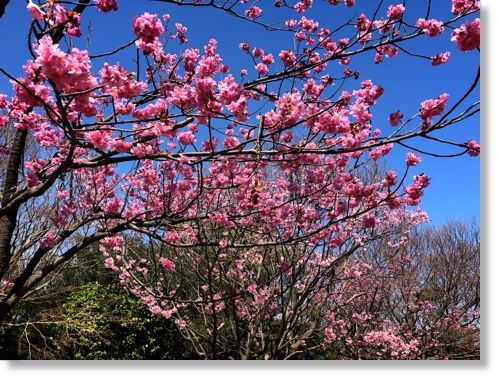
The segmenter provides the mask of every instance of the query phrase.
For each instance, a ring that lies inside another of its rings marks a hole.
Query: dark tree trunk
[[[18,176],[21,168],[24,152],[27,135],[27,130],[21,129],[17,129],[13,141],[8,162],[4,187],[2,195],[2,206],[5,206],[9,201],[12,195],[16,190],[18,183]],[[5,215],[0,218],[0,281],[8,268],[11,257],[11,240],[16,224],[17,214],[19,207],[15,207]]]

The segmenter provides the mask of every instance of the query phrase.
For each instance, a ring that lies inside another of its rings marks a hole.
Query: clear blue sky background
[[[173,23],[181,21],[188,29],[188,46],[202,49],[210,37],[218,39],[218,51],[237,76],[240,68],[246,68],[252,73],[252,63],[238,48],[239,42],[244,41],[273,53],[276,59],[280,49],[293,49],[293,34],[284,32],[269,33],[262,28],[214,10],[204,8],[180,7],[149,0],[120,0],[119,11],[105,14],[92,10],[82,16],[82,30],[86,29],[90,21],[92,28],[90,50],[92,54],[108,51],[119,44],[127,42],[132,38],[131,23],[135,16],[146,11],[159,14],[170,13]],[[434,54],[448,50],[453,52],[447,65],[432,67],[428,62],[409,57],[400,52],[397,57],[388,59],[379,65],[373,65],[373,53],[354,59],[352,67],[360,71],[360,80],[369,79],[384,88],[384,94],[372,110],[374,114],[374,126],[386,133],[390,132],[386,117],[398,108],[406,117],[418,112],[420,102],[446,92],[450,95],[449,105],[458,99],[472,82],[479,62],[478,52],[463,53],[456,50],[450,39],[451,30],[446,30],[441,37],[431,39],[425,36],[403,46],[417,53]],[[433,223],[439,225],[449,219],[475,217],[479,220],[480,195],[479,159],[466,156],[442,159],[424,156],[424,160],[412,173],[425,172],[432,180],[431,185],[426,191],[420,207],[427,211]],[[26,38],[30,17],[26,10],[24,0],[11,0],[5,15],[0,21],[1,50],[0,66],[15,76],[22,75],[21,65],[29,58]],[[358,0],[355,9],[349,9],[342,6],[332,7],[321,1],[315,0],[316,6],[305,15],[319,21],[321,26],[333,29],[347,18],[363,11],[369,18],[376,2],[372,0]],[[479,115],[435,135],[463,143],[471,139],[479,140]],[[423,14],[426,1],[407,1],[406,20],[414,23]],[[451,0],[434,0],[431,18],[446,19],[450,17]],[[264,7],[263,21],[281,21],[291,16],[297,19],[297,13],[275,12],[272,6],[273,1],[268,0],[269,8]],[[400,171],[404,169],[404,159],[407,149],[395,148],[386,165]],[[129,50],[111,59],[109,63],[117,61],[133,71],[133,50]],[[442,145],[432,146],[425,140],[415,145],[443,153],[456,152]],[[4,76],[0,81],[0,92],[11,94],[11,86]],[[184,47],[176,41],[169,44],[167,50],[173,53],[180,53]],[[79,47],[84,48],[88,41],[81,39]],[[474,95],[474,99],[480,98],[478,89]]]

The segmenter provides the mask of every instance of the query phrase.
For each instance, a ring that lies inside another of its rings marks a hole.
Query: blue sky
[[[285,32],[268,32],[257,26],[207,8],[179,7],[155,1],[120,0],[119,11],[103,15],[93,9],[82,17],[83,30],[91,21],[90,54],[108,51],[118,44],[128,42],[132,37],[131,24],[134,17],[144,11],[161,14],[170,13],[173,23],[180,22],[188,28],[188,46],[202,49],[210,37],[217,39],[219,52],[236,75],[242,67],[252,70],[251,60],[241,52],[238,46],[239,42],[244,41],[273,53],[276,59],[280,50],[293,48],[293,35]],[[432,39],[425,36],[403,46],[413,51],[434,54],[448,50],[453,52],[447,65],[433,67],[427,62],[399,53],[397,57],[388,59],[379,65],[373,65],[373,53],[354,59],[352,67],[360,71],[360,80],[369,79],[384,88],[384,94],[372,110],[374,117],[373,125],[386,133],[390,132],[386,117],[393,111],[400,110],[406,117],[418,112],[420,102],[445,92],[450,95],[449,105],[462,95],[474,78],[476,68],[479,64],[479,54],[475,52],[463,53],[456,50],[450,39],[451,30],[446,30],[441,37]],[[424,172],[431,178],[431,185],[426,191],[420,207],[427,211],[433,223],[438,225],[450,219],[471,217],[479,217],[480,196],[479,159],[466,156],[455,158],[435,158],[425,155],[423,162],[415,168],[413,174]],[[28,57],[26,36],[30,18],[24,7],[24,1],[13,0],[8,7],[5,15],[0,21],[1,45],[3,53],[0,59],[0,67],[17,76],[22,75],[21,66]],[[334,29],[347,17],[364,12],[369,17],[376,2],[371,0],[357,0],[357,8],[349,9],[342,6],[333,7],[316,0],[316,6],[305,16],[319,21],[321,26]],[[463,143],[471,139],[479,140],[479,115],[435,135]],[[430,18],[445,19],[450,16],[451,0],[434,0]],[[407,1],[406,21],[414,23],[422,14],[426,1]],[[404,159],[407,149],[395,148],[388,159],[387,166],[399,170],[404,169]],[[275,12],[272,6],[264,9],[262,21],[282,21],[290,16],[296,18],[296,14]],[[118,61],[126,67],[133,70],[134,50],[128,50],[109,61]],[[429,148],[440,153],[453,152],[442,146],[431,146],[425,141],[417,141],[415,146]],[[12,93],[8,80],[0,77],[0,92]],[[187,46],[180,46],[177,41],[169,44],[168,51],[178,53]],[[79,47],[86,48],[87,39],[81,39]],[[477,89],[473,99],[478,99],[480,93]]]

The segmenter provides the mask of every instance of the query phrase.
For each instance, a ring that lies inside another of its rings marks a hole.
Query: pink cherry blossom
[[[37,186],[42,183],[41,182],[40,178],[38,177],[36,173],[30,170],[29,170],[26,176],[26,182],[29,187],[33,187]]]
[[[82,112],[88,116],[94,116],[96,112],[95,108],[93,95],[91,90],[97,86],[97,81],[90,71],[91,63],[87,51],[73,48],[69,54],[62,52],[57,44],[53,44],[52,39],[47,36],[43,36],[39,41],[38,45],[35,50],[38,55],[35,62],[41,66],[42,73],[49,79],[53,81],[57,88],[67,93],[80,92],[85,92],[80,95],[76,96],[72,106],[75,111]]]
[[[179,135],[177,137],[178,141],[182,144],[185,145],[189,145],[195,142],[195,135],[190,131],[186,131],[179,133]]]
[[[251,53],[250,52],[250,45],[248,43],[244,42],[243,42],[239,44],[240,49],[247,54]]]
[[[40,8],[38,5],[34,4],[32,0],[29,0],[27,6],[27,8],[29,12],[33,19],[38,20],[43,20],[45,16],[45,14]]]
[[[258,7],[257,6],[253,6],[244,11],[244,15],[253,20],[255,20],[262,14],[262,10]]]
[[[430,181],[428,177],[423,174],[414,176],[414,182],[410,185],[404,189],[405,195],[406,195],[405,200],[408,205],[415,206],[419,204],[422,196],[423,196],[423,189],[429,185]]]
[[[459,50],[466,51],[473,50],[480,47],[480,20],[481,19],[477,18],[471,21],[468,21],[460,26],[460,27],[453,30],[451,40],[456,42],[456,45]]]
[[[421,162],[422,160],[422,158],[418,156],[413,153],[409,152],[406,156],[406,162],[405,160],[406,166],[414,166]]]
[[[262,75],[267,75],[267,74],[269,70],[267,65],[261,62],[256,65],[255,68],[258,73]]]
[[[416,26],[421,29],[430,37],[435,37],[441,34],[444,30],[443,23],[440,21],[433,19],[427,20],[421,18],[417,20]]]
[[[103,12],[116,11],[118,10],[117,0],[94,0],[94,3],[99,11]]]
[[[152,42],[161,35],[164,31],[163,26],[157,16],[146,12],[142,15],[135,18],[133,25],[133,30],[137,37],[148,42]]]
[[[296,25],[296,20],[290,19],[289,19],[285,21],[285,25],[290,29],[294,28]]]
[[[122,152],[121,153],[125,152],[129,152],[132,147],[132,143],[123,141],[124,140],[117,140],[111,143],[112,147],[118,152]]]
[[[450,52],[444,52],[431,57],[431,64],[434,66],[436,66],[444,64],[447,62],[450,56]]]
[[[282,50],[279,55],[280,58],[283,62],[285,66],[285,67],[289,67],[295,64],[297,58],[293,52],[289,50]]]
[[[175,268],[175,264],[170,260],[168,258],[162,257],[159,261],[162,267],[168,272],[172,272]]]
[[[467,146],[469,149],[467,152],[469,156],[475,157],[480,155],[480,144],[478,143],[474,140],[470,140],[467,144]]]
[[[101,83],[105,85],[103,91],[112,95],[117,99],[131,98],[138,95],[142,91],[146,89],[146,84],[133,80],[133,75],[125,70],[119,65],[110,66],[106,62],[104,66],[99,72],[101,79]]]
[[[480,1],[478,0],[452,0],[452,12],[454,15],[458,15],[466,13],[470,13],[479,10],[480,6]]]
[[[431,117],[439,115],[443,112],[446,106],[449,95],[445,93],[440,95],[437,99],[430,99],[425,101],[421,103],[421,107],[420,112],[421,117],[425,119]]]
[[[404,10],[405,12],[405,8],[402,4],[399,4],[395,5],[390,5],[387,12],[387,17],[388,17],[390,21],[400,20],[403,16]]]
[[[108,133],[104,131],[94,131],[90,132],[85,132],[84,135],[87,141],[88,141],[96,148],[101,150],[105,150],[110,147],[109,146],[110,142],[109,137],[109,133]]]
[[[180,23],[176,23],[175,25],[177,32],[176,36],[180,41],[183,44],[187,42],[188,41],[186,36],[187,28]]]
[[[137,47],[143,50],[145,54],[150,54],[154,50],[159,38],[164,31],[163,26],[157,15],[146,12],[143,14],[135,18],[133,24],[133,30],[135,34],[138,39],[136,42]]]
[[[384,144],[370,151],[369,155],[371,159],[375,161],[379,159],[381,157],[386,155],[392,150],[393,146],[392,144]]]
[[[313,1],[314,0],[301,0],[294,5],[294,8],[297,13],[303,13],[308,9],[312,7]]]

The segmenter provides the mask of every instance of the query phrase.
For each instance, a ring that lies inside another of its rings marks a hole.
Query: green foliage
[[[134,298],[117,285],[90,282],[73,291],[59,305],[50,305],[42,311],[38,309],[30,310],[29,305],[25,305],[15,317],[16,321],[0,335],[0,359],[69,359],[92,360],[143,360],[166,359],[189,359],[193,356],[172,322],[162,317],[154,315]]]
[[[96,246],[91,246],[68,264],[64,271],[30,297],[26,298],[11,316],[10,321],[0,329],[0,359],[67,359],[108,360],[121,359],[125,360],[142,359],[190,359],[194,356],[171,321],[154,315],[121,287],[115,273],[105,268]]]
[[[180,353],[182,359],[181,339],[172,323],[160,317],[153,315],[135,299],[117,288],[110,285],[102,285],[98,283],[89,283],[69,296],[66,303],[62,307],[62,315],[64,322],[60,328],[57,345],[60,351],[66,352],[66,356],[75,359],[163,359],[174,358],[172,352]]]

